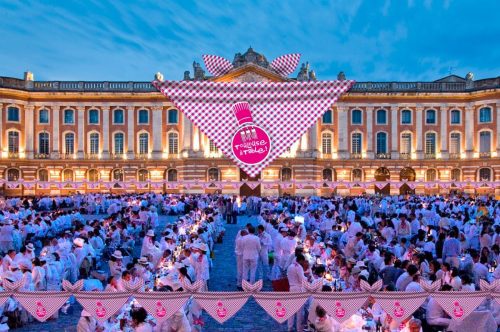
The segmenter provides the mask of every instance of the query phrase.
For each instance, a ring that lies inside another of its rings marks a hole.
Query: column
[[[417,159],[423,159],[424,155],[424,153],[422,145],[423,140],[422,135],[422,121],[423,107],[417,106],[415,114],[416,126],[416,132],[415,136],[416,140],[416,151]]]
[[[153,159],[161,159],[162,155],[162,145],[163,137],[162,133],[163,123],[163,110],[162,106],[157,106],[152,109],[153,129],[152,137],[153,139],[153,148],[152,155]]]
[[[317,136],[318,138],[318,127],[317,120],[309,130],[308,135],[309,136],[308,143],[308,149],[311,155],[311,157],[315,158],[319,156],[318,141]]]
[[[496,103],[496,116],[497,134],[497,149],[496,147],[497,153],[497,157],[499,157],[500,155],[500,103]],[[0,123],[0,133],[1,131],[1,122]],[[1,145],[1,140],[0,142],[0,147]],[[1,121],[1,118],[0,120]]]
[[[200,132],[198,127],[197,126],[193,126],[192,145],[192,150],[196,152],[199,152],[200,148]]]
[[[192,146],[191,142],[192,138],[192,124],[191,122],[183,112],[182,113],[182,151],[188,153],[192,150]]]
[[[347,108],[344,106],[337,105],[338,119],[338,142],[339,146],[338,153],[339,158],[349,158],[348,144],[349,140],[348,136],[347,123]]]
[[[441,145],[440,150],[442,160],[443,159],[448,159],[449,157],[448,144],[448,122],[447,118],[448,112],[448,108],[446,104],[442,104],[440,110],[438,120],[440,121],[441,141]]]
[[[390,134],[391,140],[391,158],[394,159],[399,159],[399,151],[398,144],[399,138],[398,123],[399,125],[398,116],[399,108],[397,105],[393,105],[390,109],[391,117],[391,130]]]
[[[474,110],[472,105],[466,105],[465,110],[465,137],[466,147],[465,151],[466,155],[466,158],[473,158],[474,152]]]
[[[51,158],[56,159],[60,158],[59,157],[60,150],[59,145],[60,136],[59,127],[59,123],[60,107],[61,106],[57,105],[56,106],[52,106],[52,113],[51,117],[52,123],[52,149]]]
[[[367,138],[367,156],[366,154],[367,159],[374,159],[375,157],[373,147],[373,107],[366,107],[366,121],[367,135],[366,140]]]
[[[24,128],[25,134],[25,154],[26,158],[30,159],[34,159],[34,106],[30,105],[25,105],[25,115],[24,119],[25,123],[25,130]]]
[[[102,108],[103,122],[103,145],[102,158],[105,159],[109,159],[110,154],[109,143],[109,128],[110,108],[107,106],[103,106]]]
[[[134,143],[136,139],[135,134],[135,119],[134,115],[135,110],[134,106],[127,106],[127,159],[134,159],[135,156]]]
[[[84,158],[85,151],[84,150],[84,145],[85,139],[84,135],[85,117],[85,108],[83,107],[77,107],[78,117],[78,144],[77,157],[80,159]]]

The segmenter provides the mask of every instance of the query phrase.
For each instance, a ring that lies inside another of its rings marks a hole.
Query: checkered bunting
[[[313,299],[318,302],[319,305],[324,308],[331,317],[340,323],[342,323],[347,320],[361,308],[368,299],[367,293],[354,293],[332,292],[320,292],[312,294]]]
[[[210,73],[215,76],[220,76],[225,74],[230,71],[233,67],[233,65],[226,59],[222,57],[214,55],[203,55],[203,60],[205,64],[205,66]]]
[[[399,325],[409,317],[424,303],[428,296],[427,292],[417,292],[413,293],[405,292],[380,292],[372,295],[386,313],[390,315],[392,319],[396,321]]]
[[[309,297],[309,293],[299,292],[296,293],[292,292],[282,293],[284,292],[263,292],[259,293],[255,293],[252,295],[258,304],[274,319],[279,323],[282,323],[295,314],[305,303]]]
[[[194,293],[193,296],[195,300],[206,312],[208,314],[217,321],[222,324],[223,323],[235,315],[247,301],[251,294],[244,292],[202,292],[200,293]]]
[[[445,310],[450,317],[454,320],[460,321],[464,319],[474,311],[487,297],[491,293],[483,291],[477,291],[473,292],[465,291],[448,291],[446,292],[435,292],[430,295],[436,300],[443,310]]]
[[[41,322],[44,322],[60,309],[69,298],[71,294],[68,292],[42,291],[44,292],[19,292],[14,295],[14,298],[36,319]]]
[[[148,313],[152,315],[158,322],[168,319],[184,305],[190,297],[191,293],[181,292],[138,292],[133,295],[140,305],[144,307]]]
[[[302,54],[287,54],[274,59],[269,66],[279,74],[285,77],[294,72],[299,63],[301,55]]]
[[[296,142],[310,127],[316,123],[320,116],[334,104],[342,94],[348,90],[355,82],[350,80],[343,81],[295,82],[223,82],[201,81],[154,81],[153,84],[177,106],[210,139],[215,143],[226,156],[232,160],[251,177],[255,176]],[[262,126],[270,136],[272,145],[270,154],[262,163],[251,165],[242,164],[231,152],[231,137],[239,127],[232,110],[233,104],[244,101],[249,102],[254,121],[258,125]]]
[[[84,309],[100,322],[104,322],[119,311],[122,308],[129,298],[131,294],[130,292],[78,292],[73,294]]]

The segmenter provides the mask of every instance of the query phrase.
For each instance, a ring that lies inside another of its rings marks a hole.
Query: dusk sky
[[[182,79],[184,70],[192,70],[193,59],[201,63],[203,54],[220,55],[232,61],[236,52],[245,52],[250,45],[258,52],[263,53],[269,61],[285,53],[302,53],[301,61],[308,61],[320,80],[335,79],[339,71],[344,71],[347,77],[360,81],[403,81],[434,80],[452,73],[463,77],[469,71],[474,73],[476,79],[500,76],[500,0],[428,0],[262,1],[22,1],[0,1],[0,33],[2,44],[0,51],[0,76],[21,77],[25,70],[33,71],[37,80],[69,80],[150,81],[156,71],[161,71],[167,79]]]

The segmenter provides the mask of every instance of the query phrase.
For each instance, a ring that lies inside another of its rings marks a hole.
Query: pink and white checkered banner
[[[330,316],[340,323],[342,323],[347,320],[361,308],[368,299],[366,293],[362,293],[354,292],[350,293],[338,292],[320,292],[312,294],[313,299],[318,302],[319,305],[325,309]]]
[[[393,320],[400,324],[412,315],[425,301],[428,297],[428,292],[417,292],[413,293],[407,292],[378,292],[372,295],[386,313],[390,315]]]
[[[196,301],[206,312],[208,314],[217,321],[222,324],[223,323],[235,315],[247,301],[251,294],[244,292],[202,292],[193,294],[193,296]]]
[[[203,133],[209,137],[222,152],[250,176],[254,177],[279,156],[281,155],[313,125],[326,110],[330,109],[340,96],[355,83],[350,80],[343,81],[297,82],[224,82],[202,81],[154,81],[153,84],[179,108]],[[251,155],[258,156],[259,154],[266,157],[261,159],[245,158]],[[241,130],[248,127],[246,131]]]
[[[71,294],[67,292],[47,291],[39,291],[35,292],[16,292],[13,297],[36,319],[41,322],[44,322],[56,313],[66,302],[69,298]]]
[[[160,322],[169,318],[183,306],[191,296],[191,293],[181,292],[136,292],[133,296],[141,306],[159,322]]]
[[[98,321],[103,322],[105,321],[118,312],[125,304],[132,294],[129,292],[87,292],[81,291],[74,294],[75,297],[85,310],[94,316]]]
[[[281,292],[260,292],[252,294],[256,301],[271,317],[279,323],[282,323],[295,314],[306,302],[310,295],[309,293],[303,292],[289,292],[285,293]]]
[[[454,320],[460,321],[464,319],[468,316],[487,298],[490,293],[485,291],[467,292],[469,291],[448,291],[446,292],[435,292],[430,294],[434,300],[438,302],[442,309],[446,311],[449,316]]]

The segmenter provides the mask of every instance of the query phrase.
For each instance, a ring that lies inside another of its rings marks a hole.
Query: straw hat
[[[147,257],[142,256],[142,257],[138,259],[138,264],[145,265],[149,264]]]
[[[123,259],[123,256],[121,251],[119,250],[115,250],[113,254],[111,255],[117,259]]]
[[[30,244],[26,245],[26,249],[30,251],[34,251],[35,249],[33,244],[32,243],[28,243]]]

